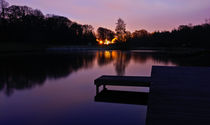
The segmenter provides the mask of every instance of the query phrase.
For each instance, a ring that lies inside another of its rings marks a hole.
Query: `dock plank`
[[[149,87],[150,85],[151,80],[150,77],[146,77],[130,76],[102,76],[100,77],[94,81],[96,86],[107,85],[122,86],[134,86]]]
[[[147,119],[147,125],[189,125],[210,125],[210,68],[202,67],[152,67],[152,81],[150,87],[149,100],[148,104]]]

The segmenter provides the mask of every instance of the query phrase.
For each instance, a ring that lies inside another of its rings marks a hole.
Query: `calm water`
[[[65,54],[66,53],[52,54],[40,54],[12,56],[2,56],[0,63],[0,124],[3,125],[53,125],[86,125],[88,124],[93,125],[98,124],[102,125],[113,124],[126,125],[130,124],[135,125],[145,125],[147,107],[142,105],[125,104],[101,102],[95,102],[94,98],[96,95],[96,89],[93,82],[96,78],[102,75],[119,75],[150,76],[152,66],[155,65],[168,66],[181,65],[185,65],[193,62],[191,58],[186,58],[186,56],[181,56],[147,52],[148,53],[137,52],[105,51],[91,51],[87,52],[77,52]],[[108,87],[108,89],[117,90],[146,92],[150,91],[146,88],[138,88]]]

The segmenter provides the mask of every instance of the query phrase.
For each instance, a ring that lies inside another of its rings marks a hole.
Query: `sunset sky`
[[[82,24],[88,24],[92,25],[96,28],[100,26],[108,28],[114,30],[116,21],[120,17],[126,22],[127,26],[127,30],[132,31],[141,29],[145,29],[151,32],[158,30],[162,31],[165,30],[171,30],[178,27],[179,25],[192,23],[193,24],[200,24],[204,23],[206,18],[210,18],[210,0],[7,0],[11,5],[15,4],[16,5],[25,5],[29,6],[33,8],[39,9],[45,14],[53,14],[65,16],[69,18],[70,20],[75,21]]]

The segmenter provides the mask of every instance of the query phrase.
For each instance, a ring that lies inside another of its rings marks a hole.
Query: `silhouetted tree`
[[[23,6],[18,6],[14,5],[7,7],[6,8],[6,4],[3,4],[4,13],[4,17],[3,18],[1,13],[1,18],[4,22],[0,20],[0,33],[2,34],[1,41],[2,42],[26,42],[30,44],[31,43],[46,44],[57,44],[62,45],[60,44],[71,45],[85,45],[96,44],[96,40],[95,35],[93,32],[93,27],[90,25],[82,25],[72,21],[65,17],[61,16],[47,14],[46,17],[40,10],[29,8],[31,7]]]
[[[136,31],[132,33],[132,37],[137,38],[147,37],[149,34],[146,30],[142,29],[144,30],[136,30]]]
[[[88,45],[92,44],[96,44],[94,43],[89,42],[91,41],[95,41],[96,39],[94,32],[94,30],[93,26],[89,25],[84,25],[82,26],[83,30],[83,39],[84,43],[86,40],[88,43]]]
[[[119,18],[116,24],[116,29],[115,29],[117,37],[118,37],[118,41],[123,42],[127,41],[126,40],[125,38],[126,32],[126,25],[122,19],[120,18]]]
[[[39,10],[35,9],[25,6],[18,6],[14,5],[10,6],[5,0],[0,0],[0,33],[1,35],[0,42],[9,43],[14,42],[19,43],[23,42],[28,44],[35,43],[39,44],[56,45],[92,45],[96,44],[96,36],[91,25],[82,25],[72,21],[67,18],[62,16],[52,15],[47,14],[46,16]],[[126,31],[126,24],[122,19],[118,19],[117,25],[115,30],[116,34],[112,31],[105,28],[99,27],[97,31],[97,37],[102,40],[106,39],[110,40],[117,36],[118,42],[114,46],[119,48],[134,47],[142,46],[140,47],[198,47],[205,48],[210,47],[210,36],[209,38],[210,30],[210,26],[209,19],[205,20],[205,24],[192,26],[192,24],[186,25],[182,25],[175,29],[170,32],[168,31],[157,31],[149,34],[146,30],[138,30],[131,34],[129,31]]]
[[[0,0],[0,14],[1,14],[0,18],[5,18],[5,10],[9,5],[9,3],[4,0]]]
[[[114,32],[106,28],[100,27],[97,29],[97,35],[99,39],[104,40],[106,39],[111,40],[114,38],[115,34]]]
[[[126,31],[125,34],[125,38],[127,41],[131,39],[132,37],[132,33],[130,31]]]
[[[157,31],[152,33],[149,33],[143,30],[144,31],[136,31],[133,33],[132,34],[132,39],[128,41],[130,42],[128,43],[131,47],[134,46],[141,46],[160,47],[206,47],[210,47],[210,38],[208,34],[210,33],[210,24],[206,23],[205,24],[192,26],[194,25],[190,24],[188,25],[181,25],[176,29],[172,30],[171,32],[167,31],[163,31],[161,32]]]
[[[88,34],[93,33],[93,29],[94,30],[93,26],[89,25],[84,25],[82,26],[83,30],[83,34]]]
[[[44,15],[40,10],[36,9],[33,11],[33,15],[37,17],[44,18]]]

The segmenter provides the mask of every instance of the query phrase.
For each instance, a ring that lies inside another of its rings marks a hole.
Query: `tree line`
[[[51,14],[44,15],[40,10],[31,8],[26,6],[22,6],[10,5],[4,0],[0,0],[0,6],[1,4],[0,13],[0,35],[1,33],[0,42],[35,43],[47,44],[70,45],[97,45],[96,39],[104,40],[106,39],[110,40],[117,37],[117,43],[121,43],[126,45],[128,47],[166,47],[210,47],[210,36],[209,38],[210,30],[210,20],[206,20],[206,23],[199,25],[182,25],[175,29],[171,31],[158,31],[151,33],[145,30],[138,30],[132,33],[126,30],[126,24],[122,19],[118,19],[116,26],[115,32],[109,29],[101,27],[97,28],[97,33],[94,32],[93,26],[89,25],[83,25],[72,21],[65,17],[56,15],[49,15]]]
[[[145,30],[143,30],[135,31],[132,35],[131,39],[128,40],[128,42],[132,47],[132,45],[143,46],[162,47],[202,47],[200,48],[206,47],[210,47],[210,23],[208,22],[204,23],[206,24],[192,26],[191,24],[187,25],[182,25],[177,28],[179,29],[175,29],[170,32],[168,31],[163,31],[161,32],[157,31],[153,33],[150,33]]]
[[[178,28],[171,31],[156,31],[152,33],[150,33],[146,30],[144,29],[140,30],[136,30],[136,31],[132,33],[126,30],[124,21],[123,23],[118,23],[122,21],[122,19],[119,19],[115,30],[116,32],[117,33],[113,34],[114,32],[110,30],[101,27],[99,32],[98,30],[98,34],[104,35],[103,36],[102,38],[107,35],[112,38],[114,36],[118,38],[118,42],[120,43],[120,42],[131,48],[136,47],[190,47],[209,48],[210,46],[210,20],[207,21],[203,24],[199,25],[195,25],[193,26],[192,24],[186,25],[180,25]],[[101,34],[101,31],[105,30],[106,35]]]
[[[44,15],[40,10],[31,8],[26,6],[18,6],[14,5],[10,6],[9,5],[6,1],[2,0],[0,1],[1,7],[0,14],[0,26],[1,42],[20,42],[37,43],[58,44],[62,44],[81,45],[96,44],[95,39],[93,28],[91,25],[82,25],[72,21],[65,17],[56,15],[49,15],[51,14]]]

